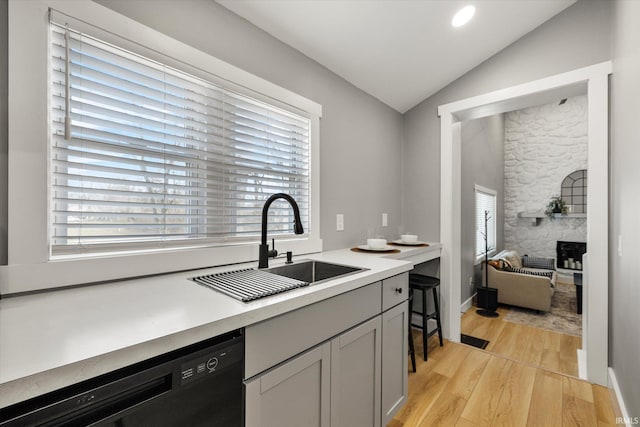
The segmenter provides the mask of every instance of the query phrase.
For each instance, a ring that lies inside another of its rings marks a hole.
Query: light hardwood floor
[[[555,372],[578,377],[577,349],[581,348],[581,337],[569,335],[510,322],[504,320],[509,309],[507,306],[499,306],[498,311],[500,316],[496,318],[488,318],[478,315],[474,306],[461,317],[461,333],[488,340],[487,351],[505,356],[514,360],[533,365]]]
[[[421,345],[416,345],[417,373],[409,372],[409,400],[387,427],[468,426],[524,426],[547,427],[560,426],[603,427],[616,425],[608,389],[503,356],[461,344],[445,341],[444,347],[439,347],[436,335],[429,339],[429,361],[423,362]],[[420,331],[414,330],[414,343],[420,344]]]

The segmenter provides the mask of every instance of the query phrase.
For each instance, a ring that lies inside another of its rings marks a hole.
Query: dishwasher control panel
[[[217,373],[225,370],[225,368],[242,360],[243,347],[241,342],[234,345],[225,347],[219,350],[212,351],[193,359],[187,361],[181,364],[180,375],[180,385],[185,385],[198,380],[206,378]]]

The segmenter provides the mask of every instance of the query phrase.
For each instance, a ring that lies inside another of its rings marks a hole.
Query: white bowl
[[[386,239],[378,238],[369,238],[371,239],[367,239],[367,244],[370,248],[375,249],[381,249],[385,248],[387,244],[387,240]]]
[[[416,235],[412,235],[406,234],[408,235],[401,235],[400,237],[402,242],[412,243],[417,242],[418,236]]]

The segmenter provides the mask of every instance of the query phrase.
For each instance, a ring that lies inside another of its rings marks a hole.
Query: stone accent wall
[[[505,225],[504,232],[505,248],[517,250],[521,254],[551,257],[556,257],[556,241],[586,241],[586,218],[564,218],[552,220],[546,217],[533,226],[530,218],[518,218],[518,212],[543,212],[551,197],[559,195],[562,181],[567,175],[576,170],[587,168],[587,95],[570,98],[562,106],[557,102],[550,104],[523,109],[505,114],[505,192],[504,213]]]

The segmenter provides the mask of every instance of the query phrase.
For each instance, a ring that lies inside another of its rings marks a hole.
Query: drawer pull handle
[[[397,294],[402,294],[403,289],[401,288],[397,288],[395,289]]]

